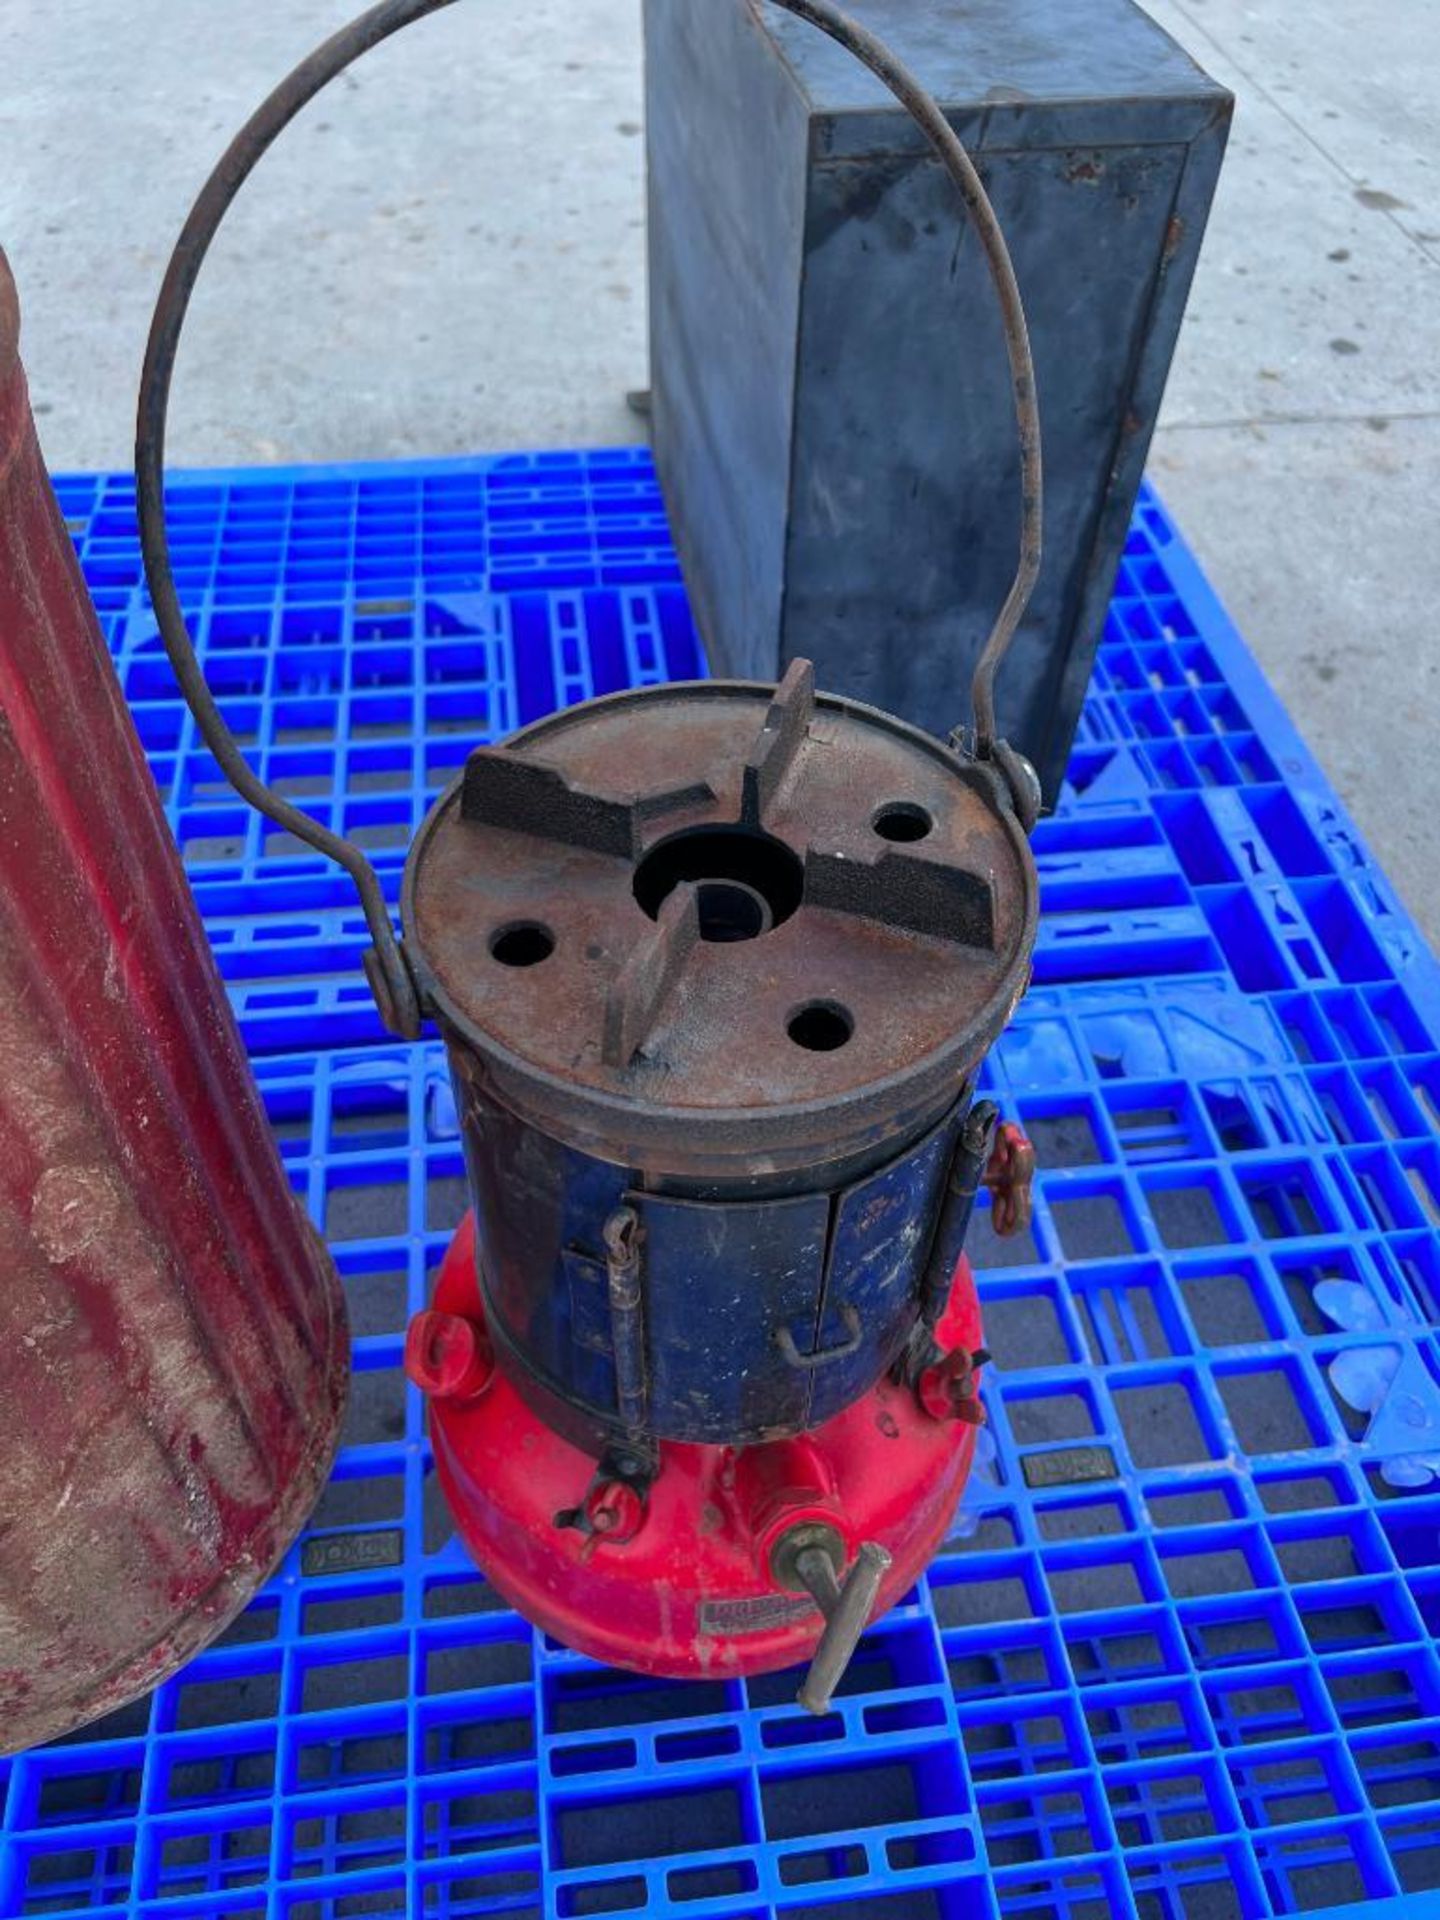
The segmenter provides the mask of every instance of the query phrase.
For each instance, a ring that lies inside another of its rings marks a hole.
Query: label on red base
[[[702,1632],[717,1636],[727,1637],[771,1630],[791,1625],[819,1611],[812,1599],[803,1595],[773,1594],[730,1600],[706,1600],[700,1608],[700,1627]]]

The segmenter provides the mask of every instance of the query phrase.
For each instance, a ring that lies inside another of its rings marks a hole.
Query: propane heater
[[[945,744],[908,724],[819,690],[803,661],[776,688],[729,681],[655,687],[581,704],[475,753],[423,826],[406,865],[398,942],[378,877],[363,853],[263,786],[227,731],[190,645],[168,564],[162,489],[165,415],[179,331],[203,257],[236,190],[291,117],[356,56],[449,0],[387,0],[327,42],[276,91],[238,136],[199,197],[167,273],[146,359],[136,459],[144,556],[161,635],[204,738],[243,798],[347,869],[360,891],[373,944],[366,969],[387,1026],[410,1040],[431,1020],[443,1034],[458,1098],[473,1207],[407,1340],[407,1372],[426,1397],[437,1470],[461,1535],[496,1589],[546,1632],[600,1660],[666,1677],[749,1675],[812,1659],[801,1701],[824,1712],[868,1621],[906,1592],[945,1537],[973,1457],[984,1354],[974,1278],[961,1248],[979,1185],[991,1186],[998,1226],[1018,1224],[1028,1205],[1029,1147],[975,1092],[978,1070],[1028,983],[1038,886],[1027,837],[1039,804],[1033,773],[994,731],[993,682],[1039,568],[1040,438],[1024,317],[1004,241],[974,167],[935,103],[881,44],[824,0],[778,0],[860,58],[913,115],[951,176],[990,264],[1003,313],[1022,449],[1021,565],[974,677],[974,725]]]

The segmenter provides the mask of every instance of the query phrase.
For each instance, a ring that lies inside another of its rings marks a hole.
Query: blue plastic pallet
[[[793,1706],[794,1681],[666,1686],[602,1670],[549,1643],[500,1605],[451,1539],[400,1352],[464,1200],[455,1116],[438,1047],[379,1039],[355,970],[362,930],[345,884],[232,802],[175,696],[143,598],[128,482],[86,476],[59,489],[244,1025],[291,1173],[332,1242],[353,1303],[357,1373],[344,1451],[313,1526],[227,1640],[142,1705],[10,1766],[0,1836],[0,1912],[330,1920],[350,1915],[686,1915],[698,1920],[1227,1919],[1281,1913],[1440,1913],[1440,974],[1152,496],[1141,503],[1061,809],[1037,831],[1046,913],[1036,984],[988,1069],[989,1088],[1035,1137],[1043,1165],[1033,1237],[1017,1245],[976,1234],[991,1347],[989,1461],[928,1579],[869,1636],[832,1717],[816,1723]],[[593,691],[700,669],[649,458],[619,454],[197,476],[174,487],[177,570],[212,673],[266,777],[369,844],[392,883],[422,812],[474,741]]]

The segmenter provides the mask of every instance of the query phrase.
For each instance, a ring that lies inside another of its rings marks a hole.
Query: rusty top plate
[[[734,1171],[738,1160],[764,1171],[837,1157],[916,1124],[958,1093],[968,1070],[996,1038],[1026,982],[1035,929],[1036,881],[1027,841],[991,768],[962,761],[927,735],[852,702],[815,694],[808,665],[797,663],[780,689],[719,682],[641,690],[571,708],[474,757],[421,829],[407,869],[404,904],[407,948],[425,999],[451,1036],[476,1054],[500,1097],[548,1130],[621,1163]]]

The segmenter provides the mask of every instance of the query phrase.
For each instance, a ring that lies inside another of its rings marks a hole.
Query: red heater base
[[[430,1432],[443,1491],[464,1543],[493,1585],[519,1612],[560,1642],[604,1663],[667,1678],[757,1675],[806,1661],[815,1653],[825,1622],[809,1595],[784,1590],[771,1571],[771,1549],[783,1534],[811,1520],[840,1534],[850,1560],[861,1542],[875,1542],[892,1556],[874,1611],[882,1613],[907,1593],[945,1538],[972,1463],[977,1409],[967,1366],[963,1400],[941,1367],[916,1390],[884,1380],[846,1411],[807,1435],[744,1449],[661,1443],[659,1474],[645,1497],[623,1482],[597,1480],[596,1462],[539,1421],[493,1360],[476,1279],[474,1216],[467,1216],[442,1264],[432,1309],[413,1322],[406,1357],[411,1377],[430,1399]],[[938,1336],[942,1349],[967,1358],[982,1346],[973,1270],[961,1259]]]

